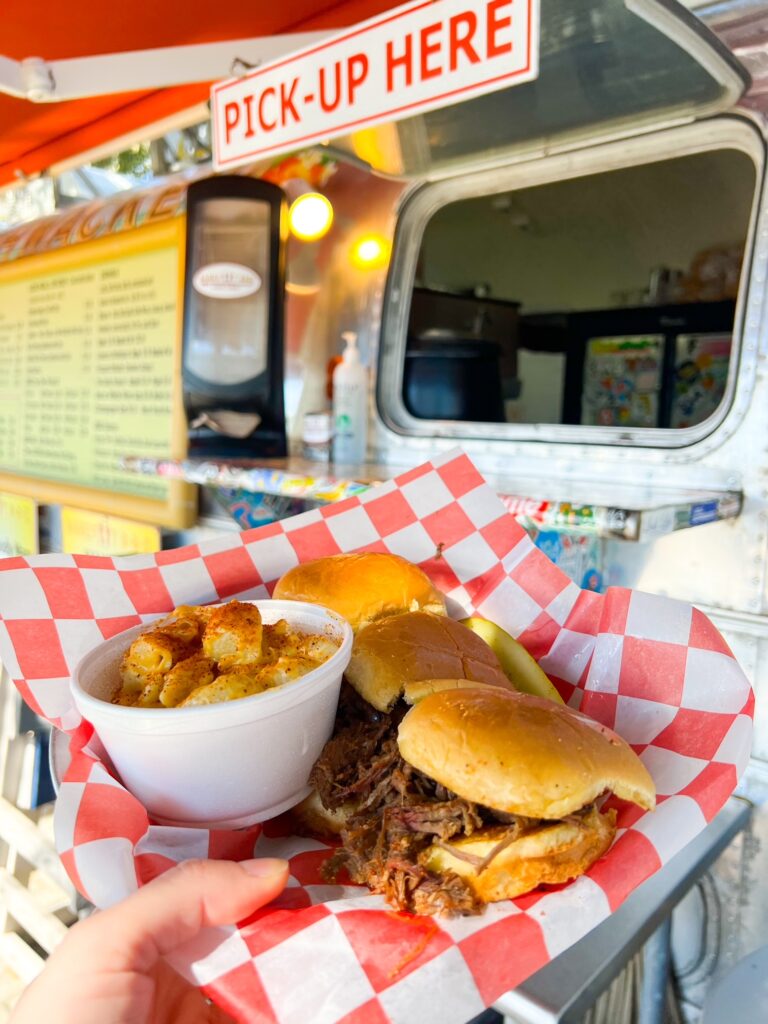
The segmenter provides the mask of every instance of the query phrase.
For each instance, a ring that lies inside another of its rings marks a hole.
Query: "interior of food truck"
[[[282,572],[324,554],[362,550],[397,555],[422,566],[454,617],[503,621],[500,664],[542,672],[558,703],[582,707],[629,742],[653,775],[659,806],[649,817],[621,804],[617,845],[577,883],[546,886],[477,917],[422,918],[318,872],[328,836],[268,823],[255,852],[292,861],[287,894],[184,970],[207,981],[206,995],[240,1019],[414,1024],[720,1024],[726,1003],[736,1024],[768,1019],[768,993],[754,984],[768,950],[768,462],[766,121],[768,109],[768,2],[645,0],[438,1],[428,9],[452,11],[452,51],[429,47],[438,30],[426,23],[408,36],[423,55],[402,84],[459,51],[473,64],[470,28],[488,18],[487,50],[509,3],[536,15],[537,76],[395,113],[225,162],[214,86],[244,87],[308,48],[312,55],[367,18],[396,21],[386,0],[349,0],[318,12],[308,0],[258,13],[244,0],[191,17],[182,0],[167,0],[153,27],[129,11],[91,14],[80,39],[55,14],[38,32],[27,13],[0,50],[0,294],[0,892],[0,1024],[76,922],[185,856],[253,853],[253,836],[217,821],[156,823],[81,731],[68,685],[81,655],[177,606],[268,599]],[[256,983],[221,979],[242,949]],[[341,435],[356,441],[356,458],[339,457]],[[307,968],[297,995],[294,956]]]
[[[502,191],[497,177],[466,178],[456,199],[455,184],[431,186],[432,195],[416,196],[413,216],[406,205],[401,224],[401,246],[417,247],[402,378],[402,403],[412,419],[518,424],[559,424],[676,430],[693,427],[715,416],[724,400],[729,373],[737,372],[731,345],[739,281],[755,203],[758,170],[751,155],[741,149],[711,149]]]
[[[713,414],[722,400],[727,376],[737,290],[756,187],[756,169],[747,154],[723,149],[547,184],[449,202],[434,213],[424,227],[409,319],[403,399],[412,416],[427,419],[498,419],[508,422],[594,424],[675,428],[693,425]],[[477,380],[499,381],[498,393],[479,394]]]

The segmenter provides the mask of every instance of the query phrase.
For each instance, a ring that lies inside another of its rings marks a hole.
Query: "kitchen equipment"
[[[242,455],[276,457],[287,454],[283,392],[283,330],[287,209],[285,194],[275,184],[239,176],[223,176],[192,183],[187,191],[187,237],[182,369],[185,408],[189,424],[189,445],[191,454]]]
[[[409,343],[405,359],[403,386],[404,402],[409,412],[418,418],[494,422],[505,421],[500,365],[501,348],[495,342],[478,339],[453,340],[431,332],[429,336]]]

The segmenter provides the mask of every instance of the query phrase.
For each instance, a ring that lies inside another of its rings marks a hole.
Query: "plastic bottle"
[[[346,344],[341,361],[333,371],[333,461],[340,464],[353,465],[365,462],[366,448],[368,398],[368,372],[361,362],[357,344],[357,335],[353,332],[342,332],[342,338]]]

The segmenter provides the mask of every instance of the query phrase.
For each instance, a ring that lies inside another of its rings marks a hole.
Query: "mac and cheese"
[[[225,605],[214,607],[180,606],[169,616],[135,639],[124,656],[120,668],[121,687],[112,702],[125,706],[148,707],[186,707],[228,701],[255,694],[293,681],[318,667],[336,652],[340,642],[329,635],[306,634],[292,628],[282,619],[273,624],[263,624],[258,610],[254,605],[234,600]]]

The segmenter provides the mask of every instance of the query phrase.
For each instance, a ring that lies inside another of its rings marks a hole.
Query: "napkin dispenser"
[[[187,194],[186,264],[182,355],[183,400],[187,418],[190,455],[237,457],[279,457],[287,454],[283,389],[283,343],[287,204],[284,192],[276,185],[256,179],[233,175],[214,177],[190,184]]]

